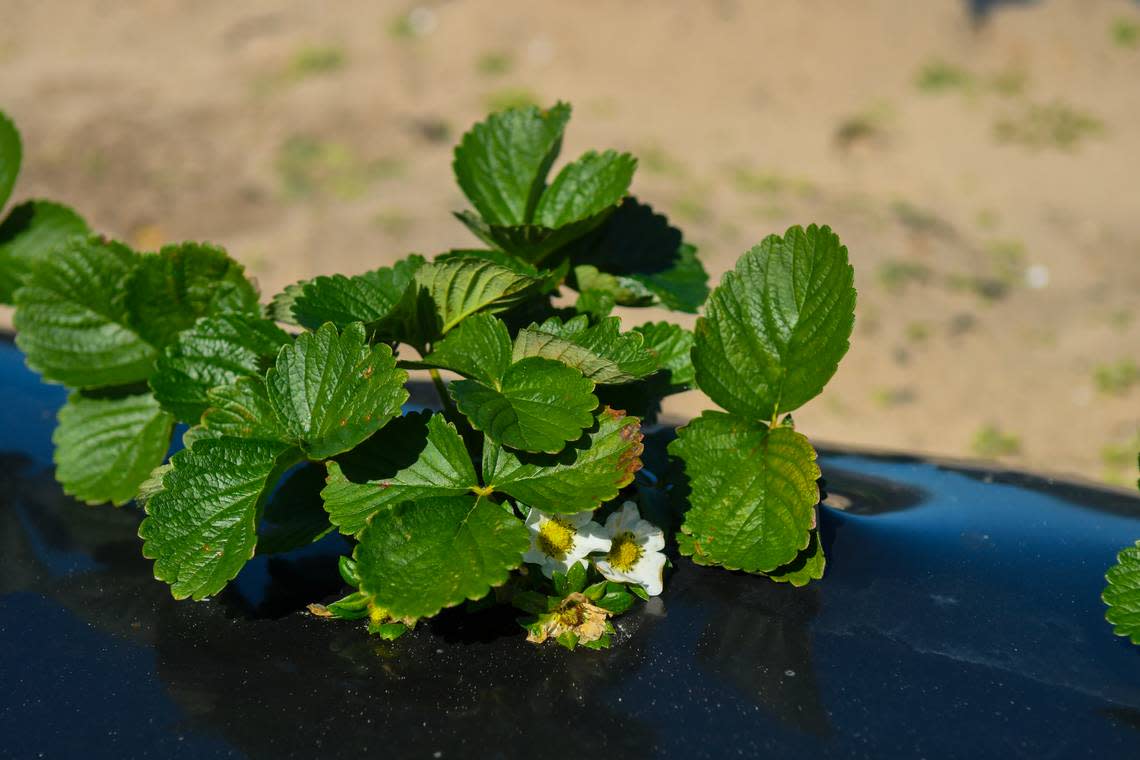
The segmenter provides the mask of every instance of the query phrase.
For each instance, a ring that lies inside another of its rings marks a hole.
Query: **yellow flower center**
[[[611,566],[618,571],[625,572],[631,571],[643,554],[645,550],[637,543],[633,532],[625,531],[613,537],[610,550],[607,558]]]
[[[575,529],[569,522],[561,518],[553,518],[544,522],[539,531],[537,542],[539,549],[545,554],[557,560],[563,560],[574,544]]]

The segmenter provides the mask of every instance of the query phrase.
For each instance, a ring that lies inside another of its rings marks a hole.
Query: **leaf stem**
[[[447,387],[440,374],[438,369],[430,367],[429,372],[444,411],[446,416],[454,420],[458,418],[458,412],[447,391]]]

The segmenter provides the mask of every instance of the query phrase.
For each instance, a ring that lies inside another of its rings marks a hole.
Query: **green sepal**
[[[343,555],[338,558],[338,571],[345,583],[353,587],[358,587],[360,582],[358,573],[355,562],[350,556]]]

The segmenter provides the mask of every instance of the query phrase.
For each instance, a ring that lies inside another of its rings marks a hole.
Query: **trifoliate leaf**
[[[536,207],[534,221],[539,226],[555,229],[613,210],[627,192],[637,166],[637,160],[631,155],[610,150],[602,153],[591,151],[564,167],[551,184],[542,194]]]
[[[506,325],[497,317],[487,314],[476,314],[464,320],[442,340],[435,344],[432,351],[424,360],[427,364],[452,370],[490,385],[498,383],[512,362],[512,345]]]
[[[453,168],[460,187],[487,223],[497,225],[522,225],[531,221],[548,172],[560,149],[563,132],[572,110],[568,104],[559,103],[545,112],[533,107],[514,109],[492,115],[465,134],[455,150]]]
[[[233,313],[203,318],[190,329],[180,333],[157,360],[150,385],[158,401],[181,420],[196,423],[208,405],[207,391],[212,388],[233,383],[238,377],[260,375],[282,346],[293,339],[268,319],[250,315]]]
[[[113,398],[98,398],[72,392],[59,414],[59,424],[54,433],[56,476],[66,493],[89,504],[110,502],[119,507],[134,498],[139,486],[163,460],[170,446],[174,417],[162,410],[150,393]]]
[[[154,577],[170,584],[174,598],[203,599],[220,591],[253,555],[257,538],[256,529],[258,513],[271,488],[285,470],[301,459],[299,450],[286,444],[224,437],[215,439],[202,439],[171,457],[171,467],[163,477],[163,488],[148,499],[145,506],[147,514],[139,529],[139,536],[144,539],[143,556],[155,560]]]
[[[445,334],[467,317],[485,309],[493,313],[510,307],[531,293],[539,281],[485,259],[473,258],[456,258],[422,267],[416,273],[416,280],[427,289],[436,305],[440,319],[440,333]]]
[[[560,361],[578,370],[586,377],[598,384],[615,384],[628,383],[653,373],[658,369],[658,361],[643,347],[644,337],[638,332],[620,333],[620,318],[608,317],[591,327],[587,317],[583,315],[564,322],[556,317],[519,331],[513,348],[513,360],[518,361],[529,356],[539,356]]]
[[[769,573],[793,561],[808,544],[819,494],[817,483],[820,474],[814,451],[805,437],[787,426],[773,428],[718,412],[707,412],[678,430],[678,438],[669,445],[669,453],[682,459],[691,488],[690,503],[678,540],[682,553],[703,564],[714,564],[750,572]]]
[[[691,386],[695,379],[695,375],[690,354],[694,339],[693,334],[679,325],[667,322],[654,322],[638,326],[633,329],[644,336],[644,345],[647,351],[654,355],[661,370],[668,375],[668,381],[671,386],[680,387]]]
[[[261,519],[257,527],[256,554],[263,555],[285,552],[311,544],[333,530],[320,498],[320,492],[324,484],[324,467],[309,463],[292,470],[272,493],[265,505]]]
[[[822,546],[820,542],[818,528],[811,530],[808,546],[803,550],[789,563],[767,574],[770,579],[777,582],[786,582],[796,587],[803,587],[813,580],[818,580],[822,578],[824,573],[826,562]]]
[[[46,379],[78,388],[92,388],[128,384],[145,380],[152,372],[156,350],[128,325],[128,315],[121,296],[125,282],[140,258],[122,244],[92,238],[72,239],[34,269],[16,295],[17,310],[14,317],[17,344],[25,354],[28,365]]]
[[[368,347],[363,325],[353,322],[340,335],[332,324],[325,324],[315,332],[300,335],[294,344],[282,347],[275,366],[268,371],[266,378],[269,402],[282,426],[310,459],[325,459],[354,447],[399,414],[409,394],[404,387],[408,373],[397,368],[390,348],[384,344]]]
[[[354,555],[361,581],[360,590],[370,596],[374,605],[385,610],[394,618],[418,619],[434,615],[442,609],[485,596],[491,588],[505,583],[511,570],[519,566],[529,543],[528,533],[522,522],[503,507],[484,498],[468,494],[405,502],[377,513],[361,533]]]
[[[338,275],[318,277],[304,284],[292,305],[291,310],[298,323],[310,329],[315,329],[325,322],[331,322],[341,329],[353,322],[363,322],[369,333],[382,333],[383,338],[390,337],[399,321],[398,311],[410,287],[414,287],[416,271],[427,262],[422,256],[413,255],[391,267],[384,267],[352,277]]]
[[[4,112],[0,110],[0,210],[9,198],[19,172],[22,158],[22,147],[19,133],[14,124]]]
[[[680,231],[670,225],[665,217],[655,213],[651,207],[631,197],[625,199],[615,212],[595,231],[573,244],[568,252],[575,265],[592,266],[594,272],[610,273],[615,279],[609,281],[579,277],[576,284],[583,294],[588,288],[610,290],[618,303],[625,305],[646,305],[646,299],[680,311],[696,313],[708,295],[707,275],[692,246],[683,243]]]
[[[1129,638],[1133,644],[1140,644],[1140,540],[1133,546],[1127,547],[1117,554],[1117,563],[1109,569],[1105,576],[1108,583],[1102,594],[1102,599],[1109,608],[1105,614],[1106,620],[1113,625],[1116,635]]]
[[[712,400],[725,409],[748,418],[768,420],[798,408],[818,394],[833,375],[847,350],[854,321],[855,293],[847,251],[830,228],[811,226],[806,229],[792,226],[783,238],[772,235],[742,256],[734,271],[728,273],[710,297],[706,315],[696,323],[693,357],[698,385]]]
[[[488,440],[485,445],[482,465],[484,480],[488,487],[511,496],[532,507],[551,513],[573,513],[597,508],[600,504],[615,497],[620,490],[631,482],[635,472],[641,468],[642,436],[638,419],[607,407],[598,414],[596,424],[583,436],[556,455],[516,454]]]
[[[221,313],[238,312],[256,315],[260,313],[257,291],[244,275],[244,268],[218,247],[200,243],[183,243],[164,247],[159,253],[143,255],[127,283],[126,302],[131,326],[143,339],[158,347],[169,345],[180,331],[190,328],[199,318]]]
[[[479,485],[470,456],[455,427],[440,414],[424,413],[409,414],[395,420],[340,462],[329,461],[327,485],[321,493],[331,520],[343,533],[354,534],[360,531],[369,517],[383,509],[402,502],[440,496],[454,496],[466,493]]]
[[[462,380],[450,383],[449,390],[459,409],[470,421],[473,427],[500,444],[525,451],[556,453],[594,423],[592,412],[599,403],[593,394],[594,382],[582,376],[580,372],[560,362],[539,357],[530,357],[513,364],[505,372],[500,383],[493,386],[474,380]]]
[[[0,303],[12,303],[15,290],[23,283],[33,266],[69,239],[78,235],[86,235],[88,231],[85,221],[70,208],[53,202],[36,200],[23,203],[13,208],[0,226]]]

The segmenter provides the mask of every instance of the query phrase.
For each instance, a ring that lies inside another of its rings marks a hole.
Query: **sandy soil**
[[[852,350],[826,393],[796,415],[800,427],[819,440],[960,456],[997,456],[1010,464],[1123,482],[1133,478],[1140,441],[1140,234],[1140,7],[1126,0],[1059,0],[1000,8],[980,22],[957,0],[626,2],[547,3],[461,0],[414,5],[343,0],[333,3],[1,0],[0,100],[25,133],[26,158],[16,197],[49,196],[75,205],[97,228],[146,248],[181,239],[217,240],[248,265],[267,294],[305,275],[372,268],[413,250],[428,253],[473,242],[448,212],[466,206],[449,173],[451,144],[489,105],[522,99],[569,99],[576,107],[564,154],[602,146],[633,150],[643,158],[634,189],[684,228],[716,280],[744,249],[793,223],[828,222],[849,245],[861,295]],[[671,411],[687,415],[708,403],[693,393],[671,401]]]

